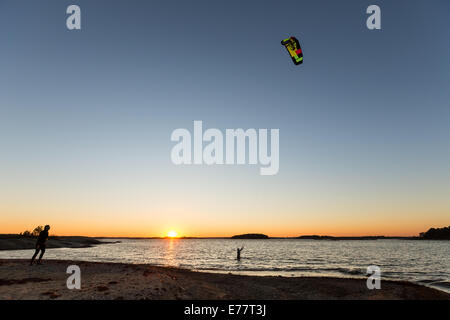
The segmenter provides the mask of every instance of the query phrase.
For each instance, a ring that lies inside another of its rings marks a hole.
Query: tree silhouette
[[[450,240],[450,226],[446,227],[440,228],[431,228],[426,232],[424,232],[420,233],[420,237],[424,239],[444,240]]]
[[[43,231],[44,228],[42,226],[38,226],[33,230],[32,235],[35,236],[39,236],[40,232]]]

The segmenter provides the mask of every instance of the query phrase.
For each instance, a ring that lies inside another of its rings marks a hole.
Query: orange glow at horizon
[[[272,237],[295,237],[304,235],[353,236],[416,236],[432,227],[441,227],[446,225],[442,223],[434,223],[423,225],[419,223],[415,224],[403,225],[402,228],[392,225],[374,225],[352,224],[329,224],[325,225],[319,225],[315,224],[307,225],[301,224],[288,226],[282,225],[262,226],[264,225],[252,226],[244,225],[234,228],[231,226],[219,226],[215,228],[191,225],[184,228],[183,236],[192,237],[230,237],[237,234],[254,233],[262,233]],[[51,223],[51,235],[68,236],[114,237],[163,237],[176,238],[181,236],[179,232],[172,230],[163,232],[155,226],[151,228],[129,225],[125,226],[113,225],[104,225],[103,228],[98,228],[99,224],[67,224],[60,221]],[[9,223],[3,224],[0,228],[0,234],[16,234],[28,230],[32,231],[36,226],[46,224],[47,220],[43,221],[36,221],[25,224],[19,223]]]
[[[234,207],[203,208],[199,205],[161,205],[154,211],[144,208],[97,207],[95,211],[90,208],[78,206],[50,205],[46,206],[20,203],[8,206],[4,202],[0,206],[0,215],[2,219],[0,226],[0,234],[17,234],[27,230],[32,231],[36,226],[49,224],[51,228],[50,234],[62,236],[119,237],[229,237],[237,234],[254,233],[262,233],[272,237],[295,237],[303,235],[360,236],[416,236],[432,227],[436,228],[450,225],[446,206],[434,206],[433,215],[427,213],[429,209],[417,207],[411,209],[407,208],[369,207],[369,209],[359,208],[328,208],[321,210],[312,207],[299,210],[290,205],[284,204],[286,208],[284,211],[274,208],[243,209]],[[168,235],[171,231],[176,232],[176,236]]]

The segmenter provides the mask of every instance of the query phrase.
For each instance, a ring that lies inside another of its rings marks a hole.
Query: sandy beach
[[[365,279],[332,278],[326,277],[297,277],[249,276],[195,272],[182,269],[142,265],[54,260],[45,260],[42,265],[29,266],[28,261],[3,259],[0,263],[0,300],[19,299],[82,299],[106,299],[110,300],[159,299],[260,299],[268,300],[297,299],[441,299],[450,300],[450,295],[435,289],[400,281],[382,281],[381,290],[367,290]],[[67,289],[66,282],[69,276],[66,272],[68,265],[78,265],[81,270],[81,289]]]

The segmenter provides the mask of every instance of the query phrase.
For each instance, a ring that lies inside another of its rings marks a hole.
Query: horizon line
[[[257,233],[247,233],[243,234],[238,234],[230,236],[179,236],[175,237],[163,236],[101,236],[76,235],[54,234],[49,237],[79,237],[96,238],[127,239],[230,239],[235,236],[240,236],[252,234],[261,235],[267,236],[270,239],[294,239],[302,237],[319,237],[342,238],[377,238],[375,237],[384,238],[409,238],[420,237],[420,235],[406,235],[402,236],[398,235],[367,235],[351,236],[347,235],[337,236],[330,235],[310,234],[306,234],[295,236],[270,236],[265,234]],[[13,235],[18,236],[21,234],[13,233],[5,233],[0,235]],[[246,240],[245,238],[240,240]]]

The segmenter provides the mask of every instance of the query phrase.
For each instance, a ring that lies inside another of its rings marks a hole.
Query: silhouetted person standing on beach
[[[240,248],[237,248],[237,260],[240,260],[241,258],[240,253],[241,255],[241,251],[242,251],[244,247]]]
[[[46,242],[49,236],[48,231],[50,228],[50,226],[46,224],[43,231],[41,231],[38,237],[36,244],[36,250],[31,260],[30,265],[32,265],[35,259],[39,252],[41,252],[37,264],[41,264],[41,260],[45,252],[46,246]]]

